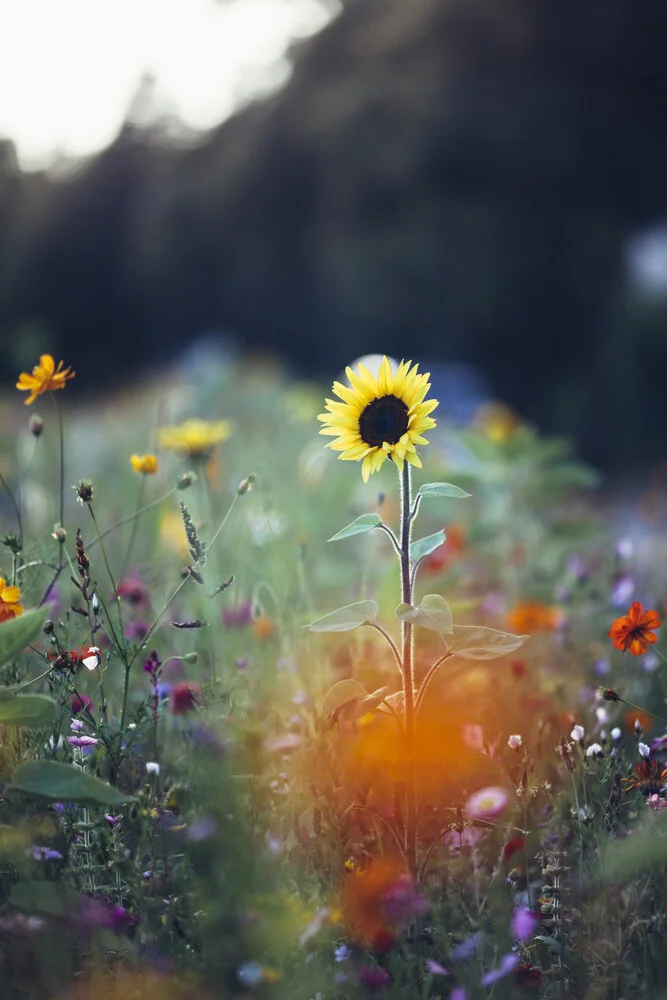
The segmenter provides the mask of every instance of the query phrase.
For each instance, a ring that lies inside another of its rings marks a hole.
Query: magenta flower
[[[371,991],[374,991],[386,986],[391,982],[391,978],[387,972],[381,969],[370,966],[362,966],[358,971],[358,979],[361,984]]]
[[[512,923],[512,933],[515,940],[520,941],[524,941],[531,937],[540,922],[539,917],[535,915],[532,911],[526,908],[518,908],[513,912]]]
[[[222,612],[222,622],[226,628],[240,628],[248,626],[253,622],[253,608],[252,601],[247,600],[232,607],[224,608]]]
[[[78,748],[82,748],[91,747],[97,745],[98,741],[96,738],[82,734],[78,736],[71,736],[67,738],[67,742]]]

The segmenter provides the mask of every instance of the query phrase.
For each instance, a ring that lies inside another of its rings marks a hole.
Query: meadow
[[[594,471],[577,461],[567,441],[542,438],[501,404],[484,405],[466,427],[440,417],[418,363],[353,370],[334,388],[291,380],[275,363],[237,360],[159,375],[118,395],[71,402],[73,379],[92,382],[95,375],[45,355],[14,386],[4,386],[0,560],[0,996],[9,1000],[284,998],[290,1000],[538,998],[604,1000],[666,996],[667,734],[663,626],[667,582],[653,496],[619,529]]]

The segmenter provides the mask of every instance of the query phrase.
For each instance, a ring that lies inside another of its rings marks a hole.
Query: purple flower
[[[391,981],[391,978],[387,972],[381,969],[370,966],[362,966],[358,971],[358,981],[369,990],[374,991],[388,985]]]
[[[246,668],[249,663],[249,659],[246,655],[238,658],[234,661],[237,668],[242,670]]]
[[[499,980],[510,974],[519,962],[519,957],[516,953],[510,952],[501,958],[499,966],[495,969],[488,972],[481,979],[480,985],[486,987],[492,985]]]
[[[512,934],[516,941],[524,941],[531,937],[534,931],[540,922],[539,918],[530,909],[524,908],[516,908],[513,914],[512,921]]]
[[[203,816],[196,819],[190,826],[187,833],[187,838],[192,841],[197,842],[210,838],[216,833],[216,824],[212,817]]]
[[[424,897],[415,887],[409,875],[404,874],[382,894],[382,909],[388,920],[394,924],[405,924],[414,916],[424,912],[428,905]]]
[[[88,748],[97,745],[98,741],[96,738],[81,734],[80,736],[71,736],[67,738],[67,742],[78,748]]]
[[[486,836],[485,831],[478,827],[465,827],[462,831],[454,830],[450,830],[443,838],[443,843],[452,850],[459,850],[463,847],[471,847]]]
[[[246,600],[232,607],[224,608],[222,612],[222,619],[223,625],[227,628],[242,628],[250,625],[253,620],[253,608],[252,601]]]
[[[635,589],[635,582],[633,577],[628,573],[622,573],[615,579],[612,590],[611,597],[612,606],[616,608],[628,606],[632,599]]]
[[[667,734],[654,738],[651,743],[650,749],[652,753],[662,754],[667,752]]]
[[[483,937],[481,933],[477,933],[453,948],[449,956],[450,960],[454,962],[461,961],[476,954],[477,948]]]
[[[122,819],[122,814],[115,816],[108,814],[104,814],[104,817],[107,822],[112,828],[116,826]]]
[[[426,961],[427,971],[433,975],[449,975],[449,971],[444,967],[434,960],[429,957]]]
[[[154,681],[158,678],[162,665],[156,650],[152,650],[150,656],[145,662],[144,669],[151,677]]]
[[[125,629],[126,638],[135,642],[140,642],[147,636],[149,629],[149,625],[144,621],[139,620],[128,624]]]
[[[467,993],[464,987],[457,986],[450,992],[448,1000],[467,1000]]]
[[[36,861],[47,860],[59,860],[63,858],[63,856],[59,851],[42,846],[37,845],[33,845],[26,850],[26,856],[31,857]]]

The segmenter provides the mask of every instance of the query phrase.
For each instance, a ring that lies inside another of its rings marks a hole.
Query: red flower
[[[506,862],[516,853],[524,852],[526,847],[525,838],[522,836],[516,836],[508,840],[503,849],[503,856]]]
[[[615,620],[608,634],[612,638],[614,647],[624,652],[629,650],[634,656],[645,654],[649,645],[657,642],[655,630],[661,627],[661,621],[656,611],[652,610],[644,611],[641,602],[633,602],[628,614],[620,617]]]
[[[202,686],[195,682],[183,682],[172,686],[170,694],[171,712],[176,715],[183,715],[188,713],[193,710],[202,703]]]

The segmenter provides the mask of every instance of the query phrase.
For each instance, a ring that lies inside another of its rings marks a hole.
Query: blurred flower
[[[611,736],[614,741],[618,741],[622,735],[622,730],[618,727],[614,727],[611,731]]]
[[[63,857],[62,853],[57,850],[37,845],[33,845],[25,852],[28,857],[32,857],[35,861],[62,859]]]
[[[94,702],[88,697],[85,695],[73,694],[67,698],[72,714],[75,716],[85,711],[92,713],[94,710]]]
[[[519,417],[508,407],[500,402],[489,402],[481,406],[475,415],[474,423],[483,434],[496,444],[503,444],[512,437],[520,425]]]
[[[146,762],[145,766],[148,774],[154,775],[158,775],[160,772],[160,767],[159,763],[155,762]]]
[[[496,818],[502,814],[508,805],[509,799],[508,793],[502,788],[498,786],[489,786],[473,794],[468,800],[465,806],[465,811],[472,819],[491,819]]]
[[[269,737],[265,740],[264,745],[267,751],[271,753],[285,753],[293,750],[300,746],[303,740],[300,735],[292,733],[285,733],[285,734]]]
[[[508,741],[508,745],[512,750],[517,750],[521,747],[522,743],[522,736],[519,734],[509,735]]]
[[[383,893],[383,911],[391,925],[404,925],[415,916],[424,912],[428,907],[426,899],[417,888],[408,874],[404,873],[393,883],[387,887]]]
[[[582,742],[584,738],[584,727],[577,724],[573,728],[570,734],[571,739],[577,742]]]
[[[464,987],[457,986],[451,991],[449,995],[448,1000],[467,1000],[467,992]]]
[[[4,579],[0,577],[0,623],[13,618],[22,614],[24,610],[23,606],[19,603],[20,597],[20,589],[15,586],[7,586]]]
[[[595,757],[603,757],[603,751],[601,745],[598,743],[591,743],[586,750],[586,756],[590,758]]]
[[[426,962],[426,966],[429,973],[433,975],[449,975],[449,970],[448,970],[437,962],[431,958],[427,958]]]
[[[462,961],[476,954],[477,950],[483,939],[482,933],[476,933],[462,942],[454,946],[451,951],[449,957],[454,962]]]
[[[657,812],[661,811],[667,807],[667,801],[659,796],[656,792],[648,796],[647,803],[653,812]]]
[[[644,758],[648,758],[650,754],[650,747],[646,744],[642,742],[639,742],[638,747],[639,754]]]
[[[346,944],[342,944],[334,950],[334,958],[336,963],[341,963],[345,961],[349,958],[350,954],[350,948]]]
[[[614,647],[624,652],[629,650],[635,656],[646,653],[649,645],[657,642],[656,629],[660,628],[661,621],[657,613],[653,610],[644,611],[641,602],[634,602],[627,615],[617,618],[613,623],[608,635],[612,638]]]
[[[628,573],[623,573],[616,577],[613,583],[611,594],[611,603],[613,607],[621,607],[626,605],[632,599],[635,589],[635,582],[633,576]]]
[[[663,753],[667,752],[667,734],[657,737],[652,740],[650,749],[652,753]]]
[[[402,859],[386,856],[372,860],[365,869],[355,872],[353,877],[345,876],[342,888],[343,911],[349,931],[360,944],[391,948],[394,942],[393,933],[396,923],[402,923],[405,918],[405,909],[410,910],[414,904],[421,913],[421,899],[405,872]],[[397,905],[395,911],[391,906],[402,901],[408,906]]]
[[[524,941],[531,937],[540,922],[540,918],[528,908],[521,907],[514,910],[512,918],[512,935],[516,941]]]
[[[450,830],[443,836],[443,843],[451,850],[456,851],[466,847],[471,847],[484,838],[485,834],[481,828],[468,826],[460,830],[456,829]]]
[[[660,662],[658,656],[650,650],[643,658],[640,664],[640,668],[647,673],[653,673],[658,667]]]
[[[264,641],[270,638],[273,634],[275,630],[275,625],[273,621],[269,616],[262,614],[254,620],[252,627],[252,632],[255,638],[261,641]]]
[[[149,624],[145,621],[140,620],[129,623],[125,628],[125,635],[127,639],[133,642],[140,643],[145,639],[149,631]]]
[[[156,650],[153,650],[148,658],[145,662],[144,669],[151,677],[154,681],[158,678],[162,667],[162,663]]]
[[[518,835],[508,840],[503,849],[503,856],[505,861],[509,860],[517,853],[524,852],[526,848],[525,836]]]
[[[484,752],[484,736],[482,727],[477,724],[472,724],[468,723],[463,725],[462,730],[463,741],[467,747],[475,752]]]
[[[117,592],[119,597],[124,600],[134,608],[139,609],[146,609],[149,605],[149,592],[147,587],[143,580],[138,575],[134,575],[122,580],[118,585]]]
[[[151,454],[139,455],[133,454],[130,458],[130,462],[133,470],[138,473],[144,475],[153,475],[157,473],[158,467],[157,457]]]
[[[515,969],[514,978],[519,986],[525,988],[537,988],[541,985],[542,979],[542,973],[540,969],[527,963],[520,963]]]
[[[557,608],[545,604],[539,601],[530,601],[526,600],[518,603],[508,615],[507,619],[510,627],[516,632],[521,634],[553,630],[559,626],[563,620],[562,612]]]
[[[429,575],[433,575],[443,572],[451,563],[465,548],[466,534],[465,527],[457,523],[450,523],[446,529],[446,540],[432,552],[424,558],[420,565],[421,572]]]
[[[626,791],[636,789],[647,795],[660,793],[667,782],[667,770],[661,760],[652,761],[645,759],[635,765],[631,777],[622,779]]]
[[[26,406],[32,404],[37,397],[48,391],[64,389],[67,380],[75,377],[75,373],[71,372],[70,368],[63,369],[63,361],[59,362],[57,368],[53,357],[48,354],[40,355],[39,364],[34,367],[31,374],[21,373],[15,387],[22,391],[29,391],[29,395],[25,402]]]
[[[390,975],[385,971],[379,968],[370,966],[362,966],[357,972],[359,983],[371,991],[374,991],[388,985],[391,981]]]
[[[187,681],[172,685],[170,695],[171,713],[177,715],[183,715],[188,713],[202,704],[203,692],[200,684]]]
[[[222,613],[222,619],[223,625],[227,628],[238,628],[250,625],[253,620],[253,605],[251,600],[247,600],[230,607],[223,608]]]
[[[428,374],[418,374],[418,365],[402,361],[394,374],[389,358],[384,356],[376,378],[363,363],[359,363],[357,373],[351,367],[345,368],[349,386],[334,382],[332,391],[342,402],[327,399],[325,407],[328,412],[319,415],[318,419],[324,424],[319,433],[335,438],[327,447],[340,453],[339,459],[355,461],[362,460],[362,477],[365,483],[371,474],[379,470],[387,458],[392,458],[398,470],[402,472],[404,461],[421,468],[421,462],[415,446],[428,444],[422,433],[436,426],[436,421],[428,415],[439,405],[436,400],[423,401],[430,386]]]
[[[215,820],[211,817],[207,816],[200,816],[188,828],[187,836],[188,840],[199,842],[213,837],[216,831],[217,827]]]
[[[641,732],[647,732],[654,728],[655,721],[648,713],[636,708],[629,708],[624,712],[623,719],[624,729],[637,735]]]
[[[232,425],[227,421],[211,422],[196,418],[191,418],[176,426],[166,426],[159,429],[157,438],[159,447],[174,451],[182,457],[193,459],[207,459],[215,446],[227,440],[232,432]]]
[[[481,986],[486,987],[490,986],[511,973],[519,963],[519,958],[516,953],[510,952],[501,958],[499,966],[495,969],[488,972],[483,976],[480,982]]]

